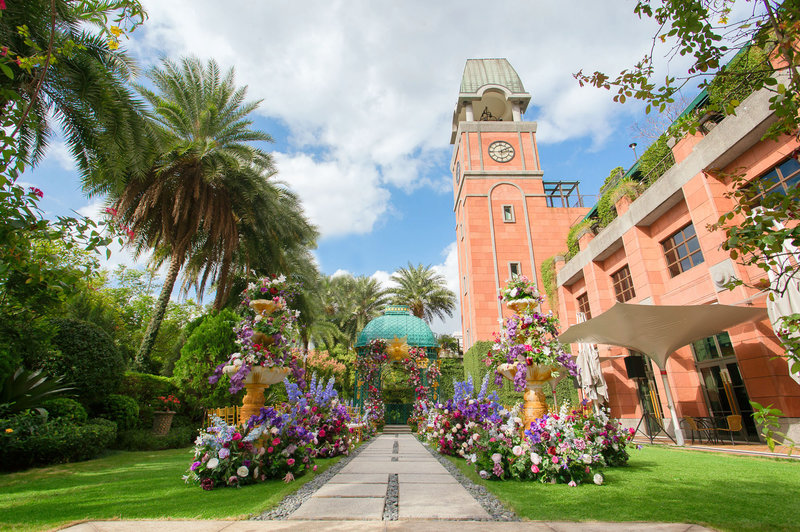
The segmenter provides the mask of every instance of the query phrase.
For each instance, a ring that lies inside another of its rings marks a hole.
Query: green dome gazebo
[[[386,307],[384,314],[370,321],[359,334],[356,343],[357,356],[363,356],[370,342],[376,339],[382,339],[392,347],[406,350],[411,347],[424,348],[427,359],[426,367],[432,364],[438,364],[438,343],[433,333],[425,321],[411,314],[408,306],[402,305],[391,305]],[[364,404],[367,397],[367,390],[369,383],[363,381],[362,377],[357,373],[355,377],[355,405],[363,412]],[[434,401],[438,399],[438,382],[431,383],[433,392],[431,397]],[[428,386],[426,369],[421,369],[421,374],[424,386]],[[372,384],[380,389],[381,383],[377,382]],[[393,361],[390,354],[389,362]],[[391,416],[388,410],[387,418]],[[410,404],[408,410],[410,412]]]

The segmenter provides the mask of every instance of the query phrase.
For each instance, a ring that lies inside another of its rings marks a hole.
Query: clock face
[[[515,151],[512,145],[504,141],[495,141],[489,145],[488,152],[491,158],[496,161],[503,163],[511,161],[514,157]]]

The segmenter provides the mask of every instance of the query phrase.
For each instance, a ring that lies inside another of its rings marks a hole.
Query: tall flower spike
[[[482,400],[486,395],[489,380],[491,373],[487,372],[483,379],[481,387],[477,397],[477,400]]]

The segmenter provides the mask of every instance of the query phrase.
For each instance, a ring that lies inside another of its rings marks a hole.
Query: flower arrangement
[[[415,387],[415,392],[416,402],[427,401],[430,397],[430,390],[432,383],[436,383],[440,374],[440,370],[438,364],[429,360],[425,349],[420,347],[411,347],[408,352],[408,356],[402,360],[402,364],[407,371],[409,376],[409,382]],[[427,381],[428,385],[426,387],[423,377],[423,370]]]
[[[307,430],[314,434],[312,457],[333,457],[342,454],[348,454],[354,445],[348,425],[351,420],[345,405],[339,401],[338,393],[334,388],[334,378],[330,378],[326,385],[313,374],[307,393],[303,393],[297,385],[285,379],[284,383],[289,401],[289,411],[296,423],[302,423]]]
[[[543,301],[542,297],[535,288],[533,283],[524,275],[517,275],[506,281],[506,287],[501,293],[500,299],[507,302],[512,301],[516,301],[526,303],[537,304]]]
[[[277,368],[288,368],[299,383],[304,373],[298,361],[299,329],[296,323],[300,313],[289,308],[287,302],[293,293],[285,278],[281,276],[262,279],[256,283],[251,283],[242,295],[243,317],[234,328],[239,351],[231,354],[227,362],[219,365],[209,379],[210,383],[215,384],[222,376],[225,366],[230,366],[235,369],[230,376],[231,384],[229,390],[234,395],[244,387],[245,380],[254,367]]]
[[[365,403],[366,417],[370,423],[382,426],[384,421],[384,413],[385,409],[380,390],[375,384],[380,377],[381,368],[388,359],[386,340],[380,339],[374,339],[367,344],[365,351],[357,356],[355,364],[359,382],[366,384],[367,392]]]
[[[181,403],[176,397],[171,394],[167,396],[159,396],[156,398],[159,405],[163,410],[168,412],[178,408]]]
[[[444,403],[437,403],[429,406],[423,403],[422,407],[427,416],[423,426],[419,427],[419,431],[429,444],[437,448],[440,453],[448,455],[462,455],[463,450],[468,446],[467,442],[478,427],[485,425],[493,426],[499,424],[502,419],[501,412],[505,411],[501,405],[495,392],[487,394],[489,374],[486,375],[479,390],[476,395],[471,376],[465,382],[454,382],[454,397]]]
[[[501,366],[508,364],[515,367],[513,383],[516,391],[525,390],[528,367],[536,365],[561,366],[572,376],[578,376],[578,369],[573,358],[557,340],[558,328],[558,321],[552,314],[542,315],[532,310],[521,315],[516,314],[506,320],[500,333],[495,333],[494,347],[487,353],[486,364],[495,368],[495,384],[502,383]],[[558,377],[558,370],[552,372],[552,377]]]
[[[558,414],[548,414],[535,422],[523,435],[520,430],[522,424],[517,410],[501,413],[503,421],[499,423],[474,424],[459,454],[475,467],[479,475],[484,479],[503,480],[507,479],[534,480],[545,483],[565,483],[571,486],[591,482],[601,485],[604,481],[602,468],[625,465],[628,458],[626,447],[633,437],[632,431],[621,430],[619,423],[609,419],[605,411],[595,414],[584,403],[577,409],[571,410],[568,405],[563,406]]]

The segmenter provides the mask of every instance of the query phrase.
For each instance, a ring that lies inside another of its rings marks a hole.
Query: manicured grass
[[[283,497],[337,462],[340,458],[317,460],[318,472],[309,473],[288,484],[278,480],[270,481],[237,489],[228,488],[203,491],[198,485],[186,485],[181,478],[191,462],[191,448],[149,452],[115,452],[104,457],[89,461],[28,470],[23,472],[0,475],[0,530],[36,530],[50,528],[83,519],[125,519],[196,518],[203,519],[240,518],[259,513],[277,504]]]
[[[463,460],[451,458],[470,479],[483,485],[523,518],[534,520],[577,521],[645,521],[694,523],[725,530],[798,530],[800,511],[800,462],[792,460],[763,458],[708,453],[655,446],[646,446],[639,450],[632,450],[628,467],[606,469],[606,482],[603,486],[585,485],[574,487],[563,485],[545,485],[536,482],[484,481]]]

